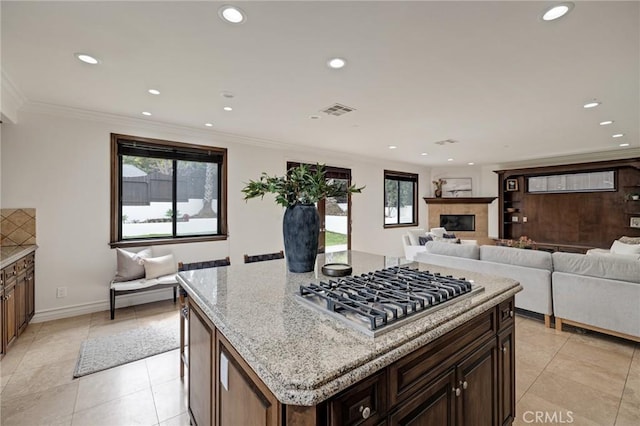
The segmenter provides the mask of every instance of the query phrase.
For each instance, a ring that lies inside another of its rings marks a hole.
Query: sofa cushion
[[[586,253],[586,255],[595,256],[613,257],[624,258],[635,260],[640,260],[640,254],[621,254],[611,253],[611,251],[607,249],[601,249],[595,248],[597,249],[589,249]]]
[[[432,241],[433,241],[433,238],[431,236],[427,235],[428,236],[419,236],[418,239],[419,245],[425,245],[427,242]]]
[[[161,276],[156,278],[150,279],[141,278],[141,279],[134,280],[122,282],[118,282],[112,281],[110,288],[119,291],[125,291],[138,290],[146,288],[153,287],[159,285],[170,285],[179,283],[176,278],[177,274],[168,274],[170,275]]]
[[[423,229],[411,229],[406,231],[409,238],[410,244],[411,245],[420,245],[419,241],[419,237],[422,236],[426,236],[426,231]]]
[[[116,248],[117,262],[117,270],[116,275],[113,281],[118,282],[123,282],[143,278],[145,275],[145,271],[144,267],[140,262],[142,259],[151,257],[152,253],[151,248],[147,248],[137,252],[132,252],[118,248]]]
[[[616,254],[628,255],[635,254],[640,254],[640,244],[628,244],[615,240],[612,245],[610,249],[611,253]]]
[[[472,259],[478,260],[480,255],[480,250],[479,246],[475,245],[449,244],[451,243],[436,241],[429,241],[425,246],[427,252],[434,254]]]
[[[640,237],[633,237],[623,236],[618,239],[621,243],[630,244],[640,244]]]
[[[626,281],[640,284],[640,262],[636,260],[618,257],[619,256],[589,256],[580,254],[557,252],[552,254],[554,269],[555,272],[562,272],[608,279],[613,280]]]
[[[540,269],[552,270],[553,266],[551,253],[543,251],[516,248],[510,247],[484,245],[480,247],[480,259],[486,261]]]

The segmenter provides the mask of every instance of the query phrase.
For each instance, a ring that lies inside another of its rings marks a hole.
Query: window
[[[533,193],[556,193],[581,192],[615,191],[615,171],[598,171],[596,172],[572,173],[542,176],[534,176],[528,177],[528,192]]]
[[[417,226],[418,208],[418,174],[390,171],[384,170],[384,227],[413,226]]]
[[[111,134],[111,246],[141,245],[162,244],[226,239],[226,149],[121,135]]]

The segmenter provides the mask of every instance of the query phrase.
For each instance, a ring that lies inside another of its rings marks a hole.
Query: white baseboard
[[[104,301],[93,302],[82,304],[37,311],[30,322],[35,323],[67,318],[81,315],[110,310],[110,304],[109,299]],[[159,289],[141,293],[137,293],[126,295],[116,297],[116,318],[117,316],[117,309],[130,306],[143,304],[158,301],[172,299],[173,294],[171,289]]]

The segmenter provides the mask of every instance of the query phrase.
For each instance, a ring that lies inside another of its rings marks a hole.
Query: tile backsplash
[[[36,244],[36,212],[34,208],[4,209],[0,209],[0,246],[7,246],[30,245]]]

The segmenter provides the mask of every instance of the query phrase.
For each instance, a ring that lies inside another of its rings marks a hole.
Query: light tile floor
[[[4,426],[68,425],[107,426],[149,425],[176,426],[189,424],[186,408],[186,385],[179,377],[179,356],[176,350],[77,379],[72,377],[81,341],[91,337],[113,334],[173,317],[178,321],[178,311],[171,301],[118,309],[115,321],[110,321],[108,311],[44,323],[31,324],[0,363],[0,423]],[[516,319],[516,381],[517,415],[514,425],[548,424],[605,425],[640,425],[640,344],[594,333],[571,331],[560,333],[544,327],[542,321],[518,315]]]

